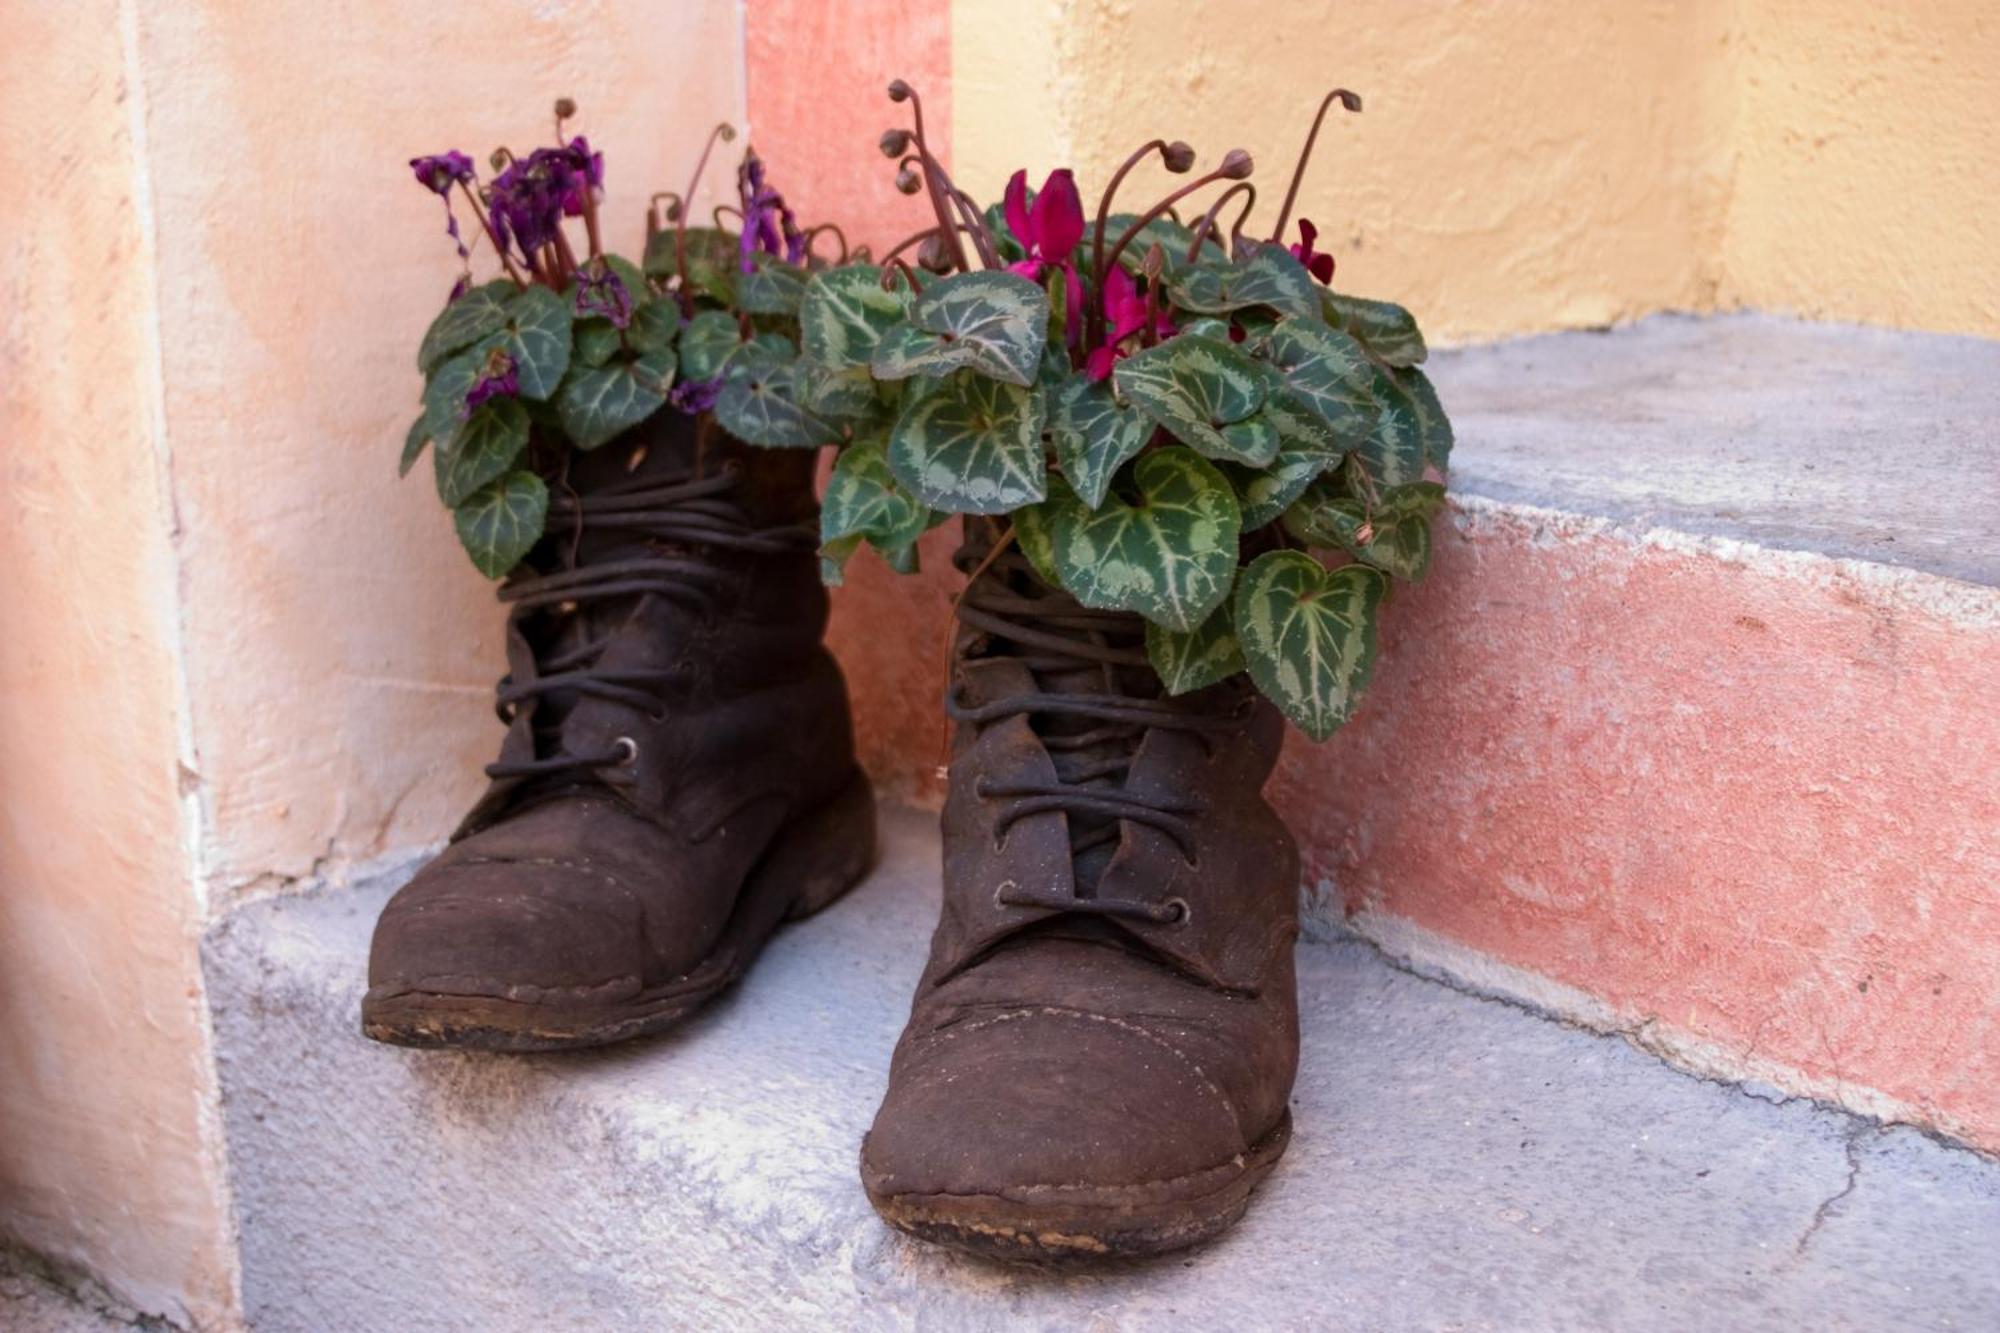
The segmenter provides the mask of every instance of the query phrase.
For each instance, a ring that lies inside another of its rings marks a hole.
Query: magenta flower
[[[1289,247],[1291,252],[1320,283],[1330,285],[1335,271],[1335,258],[1332,254],[1315,251],[1314,244],[1319,231],[1308,219],[1300,218],[1299,225],[1302,242]]]
[[[495,347],[481,370],[480,376],[467,391],[463,415],[468,415],[483,403],[493,398],[505,396],[517,396],[519,392],[518,369],[512,357],[502,349]]]
[[[1027,258],[1008,266],[1010,271],[1041,283],[1048,268],[1054,267],[1064,272],[1067,315],[1066,325],[1072,342],[1081,332],[1082,284],[1071,256],[1086,230],[1083,209],[1071,169],[1063,168],[1051,172],[1030,206],[1027,199],[1026,170],[1018,170],[1009,180],[1004,197],[1004,213],[1009,231],[1026,252]]]
[[[598,260],[579,268],[577,275],[578,289],[574,305],[574,313],[578,318],[603,317],[620,330],[628,326],[633,310],[632,296],[624,283],[615,272]]]
[[[1089,353],[1085,363],[1086,372],[1092,380],[1101,381],[1110,376],[1118,360],[1129,354],[1120,344],[1148,327],[1148,302],[1139,292],[1133,279],[1121,268],[1115,267],[1105,280],[1104,311],[1109,328],[1106,342]],[[1175,329],[1168,312],[1162,309],[1152,317],[1152,333],[1157,338],[1171,337]]]
[[[593,199],[601,199],[604,181],[604,160],[602,152],[593,152],[585,136],[576,136],[562,152],[566,155],[572,175],[570,188],[564,197],[564,214],[573,217],[583,215],[586,190]]]
[[[474,167],[471,159],[461,152],[451,150],[444,153],[411,159],[409,164],[418,183],[441,197],[447,212],[447,232],[454,242],[461,258],[467,257],[469,253],[461,238],[450,197],[451,188],[456,184],[467,185],[474,179]]]

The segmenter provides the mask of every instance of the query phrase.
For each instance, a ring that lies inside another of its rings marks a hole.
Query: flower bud
[[[893,160],[899,158],[910,149],[912,138],[910,130],[899,128],[892,128],[884,131],[878,141],[878,147],[885,157]]]
[[[1146,254],[1143,266],[1144,275],[1150,280],[1157,280],[1165,268],[1165,256],[1163,248],[1159,242],[1155,240]]]
[[[917,251],[918,262],[921,267],[931,272],[940,273],[948,272],[952,264],[943,237],[934,233],[919,244]]]
[[[1175,141],[1166,145],[1162,153],[1164,164],[1167,170],[1174,173],[1183,173],[1191,169],[1195,160],[1195,150],[1183,141]]]
[[[725,122],[718,125],[716,132],[719,139],[723,142],[732,142],[736,136],[736,132],[731,124]]]
[[[895,178],[895,186],[898,191],[907,195],[915,195],[923,188],[920,176],[914,169],[906,165],[900,170]]]
[[[1333,95],[1338,99],[1345,110],[1351,113],[1359,113],[1363,110],[1362,101],[1359,95],[1345,89],[1335,89]]]
[[[577,109],[575,101],[568,97],[562,97],[557,99],[554,105],[554,113],[557,119],[566,119],[576,115]]]
[[[1229,150],[1219,167],[1217,173],[1222,178],[1233,180],[1243,180],[1251,175],[1253,168],[1253,160],[1248,152],[1239,148]]]
[[[899,78],[894,80],[888,85],[887,93],[891,101],[900,103],[909,99],[912,95],[912,90],[907,82]]]

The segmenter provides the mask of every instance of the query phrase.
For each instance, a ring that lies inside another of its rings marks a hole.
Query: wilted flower
[[[623,329],[629,324],[633,311],[633,299],[624,281],[600,259],[583,266],[577,273],[578,288],[573,311],[578,318],[599,317],[609,320],[616,328]]]
[[[1302,241],[1289,247],[1290,251],[1321,284],[1330,284],[1335,272],[1336,261],[1333,255],[1315,251],[1314,246],[1318,232],[1316,227],[1309,220],[1302,218],[1298,221]]]
[[[746,274],[754,271],[753,255],[758,252],[781,256],[787,263],[798,264],[805,258],[806,242],[793,214],[779,193],[767,184],[763,162],[753,151],[748,151],[738,171],[743,220],[739,243],[740,268]]]
[[[518,369],[513,359],[504,349],[496,347],[491,352],[477,379],[466,393],[464,412],[467,416],[482,404],[492,398],[506,396],[517,396],[519,392]]]
[[[672,407],[686,415],[695,415],[711,409],[719,396],[722,386],[722,377],[718,376],[704,380],[682,380],[669,391],[668,400]]]
[[[512,162],[494,181],[490,193],[490,216],[495,234],[504,245],[510,240],[517,242],[531,267],[538,266],[537,253],[556,238],[563,217],[583,214],[587,196],[594,198],[601,193],[604,176],[603,155],[592,151],[586,138],[578,135],[566,147],[537,149],[526,158]]]
[[[468,185],[474,178],[474,166],[470,157],[454,149],[444,153],[413,158],[409,164],[418,183],[443,199],[447,214],[447,233],[454,241],[461,259],[469,254],[461,238],[450,197],[450,190],[455,185]]]

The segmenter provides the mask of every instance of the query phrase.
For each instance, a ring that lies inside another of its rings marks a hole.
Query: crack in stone
[[[1794,1247],[1795,1258],[1803,1258],[1811,1241],[1831,1215],[1833,1209],[1852,1194],[1857,1187],[1862,1165],[1860,1153],[1861,1138],[1870,1130],[1864,1122],[1850,1125],[1843,1137],[1847,1171],[1845,1182],[1839,1190],[1818,1204]]]

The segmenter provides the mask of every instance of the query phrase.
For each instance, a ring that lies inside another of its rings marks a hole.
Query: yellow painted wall
[[[1233,145],[1253,152],[1267,227],[1318,96],[1335,83],[1362,93],[1367,111],[1328,123],[1298,209],[1333,239],[1345,289],[1407,302],[1439,342],[1608,323],[1663,309],[1707,311],[1748,306],[1868,323],[2000,334],[2000,229],[1989,202],[2000,195],[1999,13],[1985,0],[1883,6],[1866,0],[1506,0],[1035,0],[1030,4],[954,0],[957,174],[978,198],[992,199],[1013,168],[1074,164],[1090,198],[1130,149],[1155,134],[1188,139],[1211,161]],[[1165,177],[1137,174],[1121,206],[1149,203]]]

